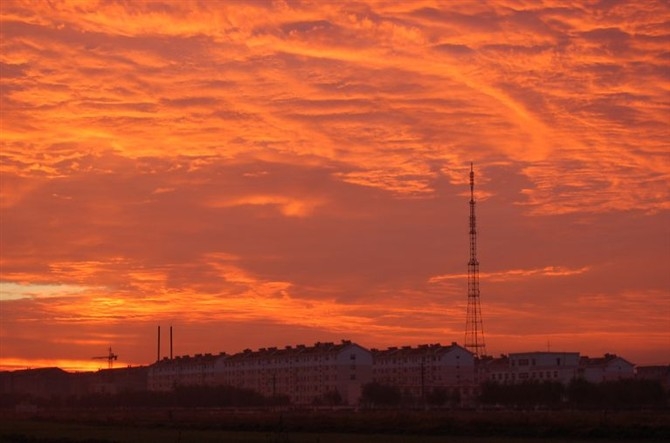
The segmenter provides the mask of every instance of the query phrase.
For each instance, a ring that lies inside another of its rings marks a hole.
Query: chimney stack
[[[161,337],[160,324],[158,327],[157,346],[157,361],[160,361],[161,355]]]

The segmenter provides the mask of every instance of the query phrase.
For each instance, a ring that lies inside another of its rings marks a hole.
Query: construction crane
[[[113,361],[118,359],[118,355],[114,354],[111,347],[109,347],[107,356],[95,356],[91,358],[94,359],[103,359],[108,361],[108,369],[112,369],[113,367]]]

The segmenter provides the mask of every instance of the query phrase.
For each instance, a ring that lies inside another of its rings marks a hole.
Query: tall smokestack
[[[171,325],[170,327],[170,360],[174,359],[173,358],[173,329]]]
[[[160,324],[158,327],[157,346],[157,361],[160,361],[161,355],[161,337]]]

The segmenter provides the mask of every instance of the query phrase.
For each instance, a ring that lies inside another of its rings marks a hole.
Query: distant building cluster
[[[323,398],[335,396],[344,404],[353,405],[359,403],[363,385],[372,382],[397,387],[404,393],[416,397],[439,388],[449,389],[471,395],[474,390],[474,358],[472,353],[454,343],[448,347],[437,344],[414,347],[392,347],[385,350],[368,349],[344,339],[341,343],[317,343],[312,346],[299,345],[282,348],[262,348],[256,351],[248,350],[232,355],[221,354],[217,355],[208,354],[164,359],[150,366],[148,373],[148,389],[152,391],[166,391],[178,386],[209,385],[228,385],[251,389],[266,396],[286,395],[292,404],[310,404]]]
[[[372,383],[392,387],[407,397],[424,399],[439,392],[466,403],[474,397],[483,383],[512,384],[549,381],[567,384],[574,379],[583,379],[592,383],[637,378],[662,381],[666,389],[670,388],[670,366],[637,367],[623,358],[610,354],[597,358],[582,356],[576,352],[536,352],[514,353],[496,358],[487,357],[475,358],[473,353],[455,343],[445,346],[440,344],[369,349],[347,340],[337,343],[317,343],[311,346],[302,345],[248,350],[234,354],[201,354],[162,359],[148,366],[101,370],[97,372],[69,373],[56,368],[0,372],[0,393],[28,393],[36,396],[111,393],[133,390],[168,392],[182,386],[231,386],[255,391],[267,397],[283,396],[296,405],[316,404],[323,399],[337,399],[337,404],[358,405],[365,385]]]

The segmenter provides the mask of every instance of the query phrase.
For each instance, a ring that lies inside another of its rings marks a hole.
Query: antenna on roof
[[[161,357],[161,329],[159,324],[157,332],[157,361],[160,361]]]

